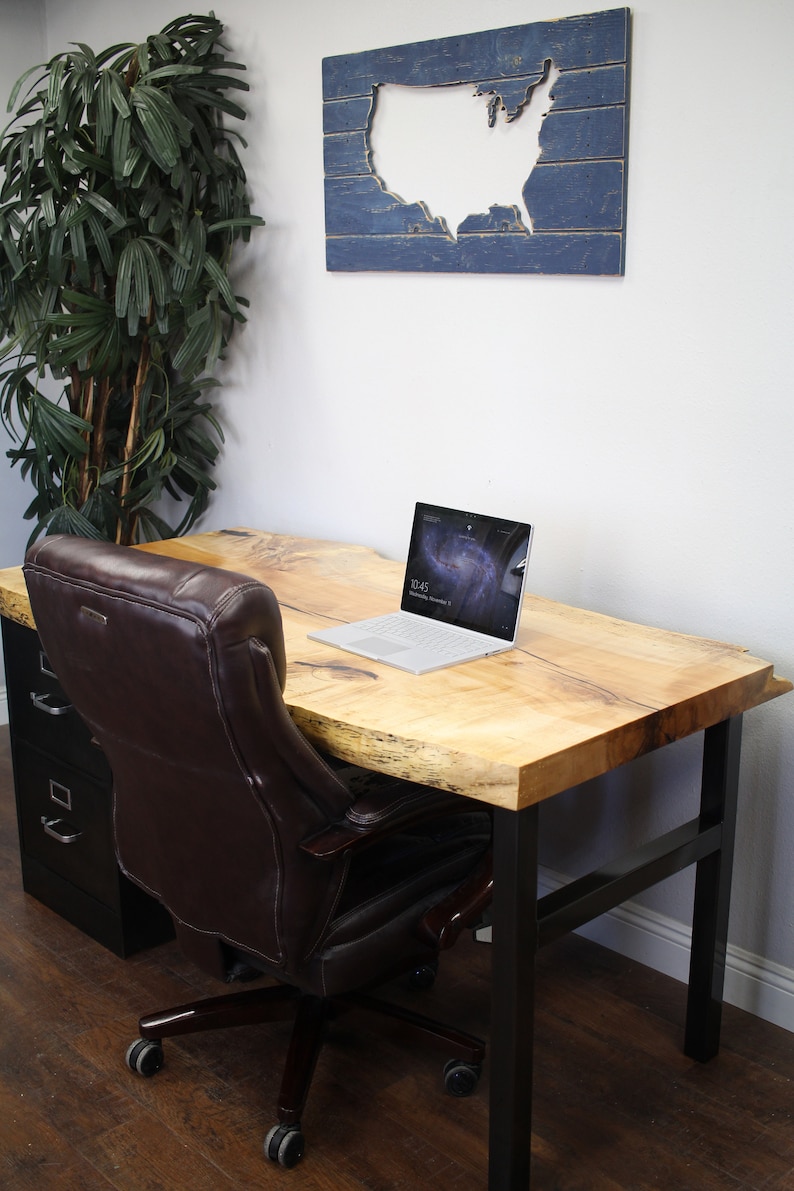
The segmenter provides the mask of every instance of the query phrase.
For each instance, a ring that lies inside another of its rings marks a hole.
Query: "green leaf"
[[[104,226],[94,213],[90,212],[87,217],[86,223],[90,231],[94,246],[98,252],[103,268],[107,274],[115,273],[116,262],[112,247]]]
[[[96,346],[102,343],[105,337],[105,324],[99,320],[90,316],[73,316],[68,330],[61,335],[55,336],[50,341],[51,354],[60,356],[63,365],[79,364],[82,360],[86,359]]]
[[[240,230],[244,228],[249,228],[265,226],[265,220],[257,216],[247,215],[218,221],[213,223],[207,227],[207,235],[222,230]]]
[[[170,538],[175,536],[175,530],[162,518],[149,509],[136,509],[144,540],[148,542]]]
[[[157,81],[173,78],[190,77],[203,74],[205,70],[200,66],[195,66],[183,63],[171,63],[171,64],[151,70],[147,73],[146,80],[148,84]]]
[[[48,141],[44,149],[43,163],[46,176],[56,194],[61,192],[64,186],[62,179],[60,168],[60,156],[57,147],[52,141]]]
[[[189,331],[173,360],[174,369],[189,377],[195,375],[202,366],[211,352],[214,339],[214,329],[211,306],[204,304],[189,320]]]
[[[237,304],[226,274],[214,258],[210,255],[206,255],[204,259],[204,269],[218,289],[228,310],[234,314],[237,310]]]
[[[136,48],[133,43],[117,43],[95,55],[98,67],[108,66],[113,71],[123,72],[128,65]]]
[[[242,120],[246,120],[246,112],[241,106],[210,90],[200,89],[196,87],[185,87],[184,92],[198,105],[217,109]]]
[[[0,240],[11,268],[15,277],[21,275],[24,269],[24,265],[18,251],[16,242],[5,219],[0,218]]]
[[[145,155],[142,149],[134,146],[131,150],[125,167],[125,171],[129,177],[131,186],[134,191],[139,191],[144,185],[153,163]]]
[[[107,142],[112,135],[114,122],[112,93],[111,92],[113,75],[109,72],[105,71],[100,74],[97,90],[96,127],[96,144],[98,153],[104,153]]]
[[[87,203],[93,207],[101,214],[117,229],[125,228],[128,223],[127,219],[111,202],[98,192],[89,190],[82,194],[83,202]]]
[[[40,394],[36,394],[33,403],[35,419],[41,431],[40,442],[45,446],[47,454],[53,455],[61,463],[68,456],[82,457],[87,452],[87,444],[83,434],[91,430],[91,424],[68,410],[54,403]]]
[[[146,266],[151,282],[151,288],[155,301],[160,307],[164,307],[168,300],[168,291],[167,280],[161,264],[152,244],[148,239],[140,240],[140,245],[146,261]]]
[[[41,199],[41,210],[46,223],[48,227],[54,227],[57,221],[57,217],[54,200],[54,194],[53,189],[49,188],[43,192]]]
[[[149,150],[160,168],[169,171],[180,157],[180,144],[189,144],[191,130],[188,123],[168,96],[157,89],[142,83],[135,87],[132,97],[133,112],[138,118],[148,141]]]
[[[114,319],[108,322],[104,337],[93,347],[93,368],[97,374],[112,374],[120,369],[122,356],[122,344],[119,323]]]
[[[165,436],[162,429],[156,429],[142,444],[135,457],[135,463],[136,467],[142,467],[148,462],[157,460],[162,456],[165,445]]]
[[[87,311],[106,315],[109,313],[107,303],[93,294],[73,289],[66,289],[61,292],[61,297],[64,302]],[[70,315],[58,315],[53,318],[68,318]]]
[[[45,69],[42,64],[38,64],[25,71],[15,83],[10,94],[6,110],[10,113],[16,106],[19,94],[26,81],[34,74]],[[2,135],[5,138],[5,128]]]
[[[75,222],[69,229],[69,238],[73,261],[78,279],[86,286],[90,285],[90,275],[84,230],[82,222]]]
[[[143,78],[147,75],[149,69],[148,52],[148,47],[146,43],[142,43],[137,46],[135,53],[140,77]]]
[[[67,504],[63,504],[57,508],[48,516],[41,521],[37,527],[36,536],[45,528],[47,536],[58,534],[67,534],[101,541],[105,537],[82,512]]]
[[[63,252],[66,233],[65,225],[59,220],[50,239],[48,266],[49,277],[54,284],[62,283],[66,263],[63,256]]]
[[[49,75],[46,105],[50,111],[57,111],[60,105],[62,94],[64,89],[63,82],[67,62],[65,58],[61,56],[52,61]]]
[[[98,485],[90,494],[79,510],[80,515],[86,519],[96,531],[99,538],[105,540],[114,538],[117,515],[117,505],[112,493],[102,485]]]
[[[243,168],[234,145],[244,144],[237,129],[224,130],[224,115],[246,116],[228,94],[246,91],[238,63],[227,62],[220,40],[223,26],[213,17],[179,17],[142,45],[118,44],[97,54],[82,42],[26,73],[14,89],[15,112],[0,139],[0,417],[14,437],[8,455],[36,492],[25,515],[34,522],[34,535],[55,528],[128,541],[174,532],[150,506],[166,493],[187,501],[177,532],[187,529],[207,506],[221,431],[207,396],[218,383],[209,375],[247,301],[234,294],[228,276],[232,247],[263,221],[251,214]],[[122,461],[131,407],[131,390],[147,336],[151,363],[144,378],[131,472]],[[102,420],[101,435],[75,414],[82,401],[80,386],[90,373],[93,379],[93,416]],[[47,374],[64,382],[60,399],[51,402],[36,388]],[[105,454],[82,469],[89,440]]]
[[[188,226],[187,234],[184,245],[184,251],[190,263],[186,283],[186,288],[189,292],[194,288],[203,270],[206,247],[206,228],[200,215],[196,214]]]
[[[116,282],[115,305],[116,316],[121,319],[126,317],[130,308],[133,283],[133,276],[137,250],[136,242],[130,239],[123,249],[120,257]]]
[[[112,162],[113,178],[117,185],[121,184],[130,171],[126,168],[131,138],[131,120],[125,115],[117,114],[112,139]]]
[[[110,70],[102,77],[108,77],[110,81],[109,88],[111,101],[117,113],[124,119],[131,117],[132,111],[130,90],[115,71]]]

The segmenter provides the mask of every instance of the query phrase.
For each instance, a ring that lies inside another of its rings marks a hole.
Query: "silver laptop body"
[[[308,633],[309,638],[416,674],[420,674],[512,649],[517,635],[533,533],[532,525],[417,502],[408,553],[400,611]]]

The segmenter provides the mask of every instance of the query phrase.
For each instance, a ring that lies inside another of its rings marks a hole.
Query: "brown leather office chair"
[[[63,686],[106,754],[113,772],[116,851],[122,870],[170,910],[182,950],[203,969],[227,981],[257,971],[278,983],[144,1016],[126,1059],[143,1076],[161,1069],[163,1037],[296,1015],[274,1126],[264,1142],[267,1155],[284,1166],[293,1166],[304,1153],[300,1121],[326,1024],[341,1009],[381,1007],[450,1047],[453,1056],[444,1073],[448,1091],[462,1095],[474,1089],[484,1051],[480,1040],[374,1000],[365,990],[402,971],[431,971],[440,951],[477,920],[490,895],[490,817],[455,795],[327,763],[295,727],[282,700],[286,663],[280,611],[271,589],[242,575],[75,537],[49,537],[31,547],[24,568],[33,611],[45,651]]]

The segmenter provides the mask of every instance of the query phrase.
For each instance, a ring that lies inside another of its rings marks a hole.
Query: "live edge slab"
[[[281,606],[288,662],[285,699],[294,721],[316,745],[348,761],[457,792],[513,811],[525,808],[667,744],[725,721],[791,690],[793,684],[775,675],[771,664],[749,655],[742,647],[635,624],[528,595],[515,650],[419,677],[307,640],[308,630],[393,610],[399,605],[403,567],[368,548],[239,528],[156,542],[140,548],[254,576],[273,588]],[[35,628],[20,567],[0,572],[0,614]]]

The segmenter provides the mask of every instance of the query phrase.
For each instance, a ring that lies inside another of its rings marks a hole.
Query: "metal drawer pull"
[[[72,708],[72,704],[68,703],[52,706],[45,701],[51,697],[48,693],[41,694],[31,691],[30,696],[35,707],[39,710],[49,715],[58,716],[68,713]]]
[[[80,837],[82,833],[61,819],[48,819],[43,815],[41,820],[45,833],[64,845],[76,842]]]
[[[45,675],[53,678],[57,680],[57,676],[50,666],[47,656],[42,649],[39,653],[39,660],[40,672]]]
[[[68,811],[72,810],[71,802],[72,798],[70,789],[50,778],[49,782],[50,800],[54,802]]]

